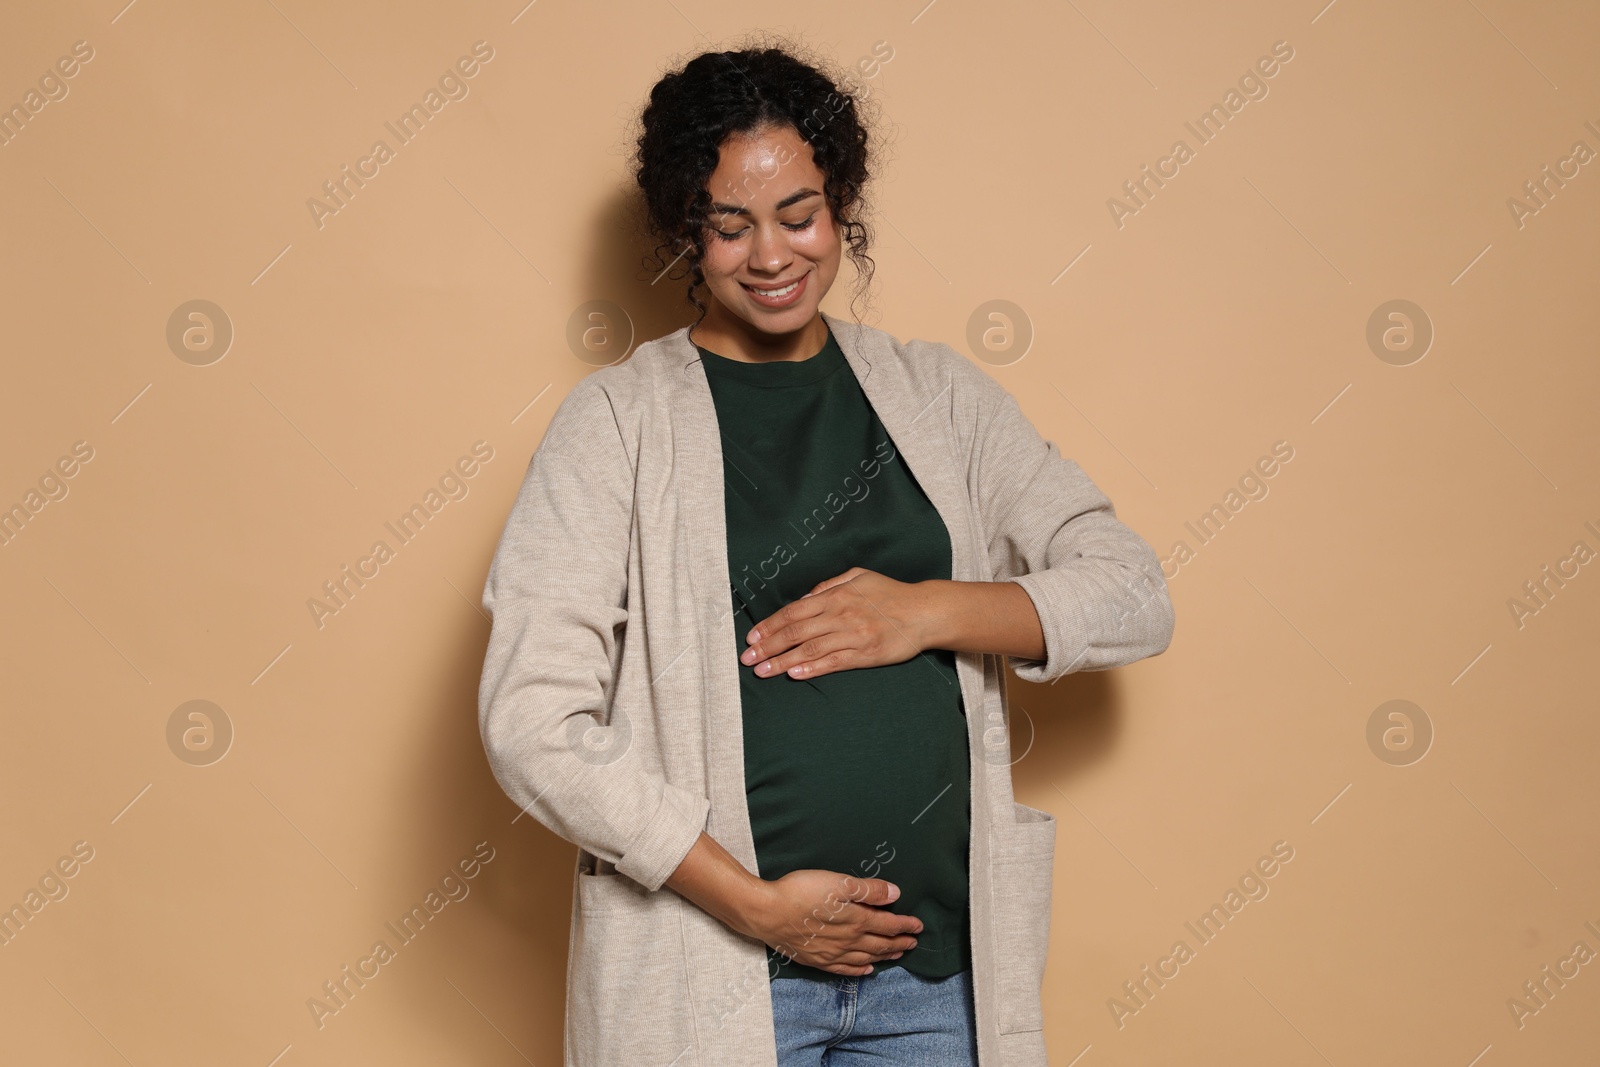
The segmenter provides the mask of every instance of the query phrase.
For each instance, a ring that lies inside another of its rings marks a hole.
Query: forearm
[[[1040,619],[1031,597],[1021,586],[1009,581],[969,581],[927,580],[919,584],[928,598],[924,621],[924,647],[963,652],[991,653],[1022,659],[1041,661],[1046,658],[1046,646]]]
[[[732,929],[750,935],[767,883],[749,871],[711,836],[703,831],[675,872],[666,879],[664,886],[678,893]]]

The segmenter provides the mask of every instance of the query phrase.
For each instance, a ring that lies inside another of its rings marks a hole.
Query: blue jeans
[[[941,979],[922,978],[900,966],[885,967],[880,962],[872,973],[862,976],[839,976],[829,982],[800,977],[770,978],[779,1067],[883,1067],[890,1064],[909,1065],[937,1064],[941,1067],[977,1067],[974,1009],[970,970]]]

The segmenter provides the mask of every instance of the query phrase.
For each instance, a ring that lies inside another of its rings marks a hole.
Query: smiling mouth
[[[775,298],[786,295],[796,287],[804,276],[778,288],[765,289],[741,283],[744,287],[757,294],[763,296]]]

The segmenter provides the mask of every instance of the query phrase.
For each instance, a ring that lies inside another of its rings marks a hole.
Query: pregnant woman
[[[1125,664],[1166,649],[1174,619],[1156,556],[1077,466],[1037,433],[1007,391],[948,344],[910,341],[820,311],[847,244],[863,287],[872,277],[861,210],[872,157],[860,99],[789,47],[702,54],[655,84],[641,119],[636,175],[664,264],[686,263],[696,321],[583,379],[562,402],[530,464],[491,567],[482,602],[493,618],[480,695],[480,726],[495,777],[524,811],[577,846],[564,1035],[569,1065],[1044,1065],[1040,985],[1048,939],[1055,820],[1013,800],[1005,667],[1034,682]]]

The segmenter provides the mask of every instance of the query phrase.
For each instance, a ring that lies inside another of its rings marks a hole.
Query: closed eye
[[[816,214],[814,213],[802,222],[793,224],[783,223],[784,227],[792,232],[801,232],[811,227],[815,222]],[[742,230],[732,233],[726,233],[713,227],[711,231],[719,240],[730,241],[736,240],[743,236],[748,230]]]

